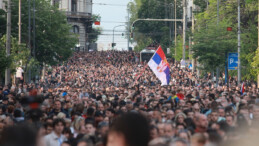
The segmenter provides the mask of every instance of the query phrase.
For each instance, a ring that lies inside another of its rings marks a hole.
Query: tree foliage
[[[76,36],[70,33],[71,26],[67,22],[65,12],[59,10],[56,6],[52,6],[49,0],[35,0],[35,50],[36,60],[42,63],[44,62],[51,65],[55,64],[61,61],[67,60],[71,56],[72,52],[71,48],[75,47],[77,40]],[[29,21],[28,8],[28,1],[23,1],[22,4],[22,43],[24,43],[31,48],[33,48],[33,3],[31,1],[31,37],[30,44],[28,44],[29,40],[28,33]],[[18,38],[18,0],[12,0],[12,36]],[[33,49],[32,49],[31,53],[33,53]]]
[[[163,49],[165,49],[169,47],[172,47],[172,40],[174,40],[170,36],[170,31],[172,36],[173,36],[174,33],[172,29],[172,22],[152,21],[139,21],[134,24],[134,29],[133,31],[134,35],[134,39],[137,43],[137,46],[134,48],[143,49],[147,46],[150,45],[150,40],[152,40],[151,44],[152,43],[157,43],[161,45]],[[156,19],[160,19],[173,18],[174,6],[174,0],[135,0],[135,2],[133,3],[129,3],[129,7],[131,15],[131,25],[134,20],[139,19],[151,18]],[[177,0],[177,18],[182,18],[182,5],[180,0]],[[179,23],[178,21],[177,25],[181,25],[180,21]],[[139,48],[142,47],[145,46],[144,48]]]
[[[3,36],[0,40],[0,79],[3,74],[5,70],[5,69],[9,67],[11,63],[11,59],[10,55],[9,58],[6,54],[5,44],[6,36]]]
[[[196,23],[195,21],[194,43],[193,50],[194,48],[194,55],[203,66],[206,71],[214,71],[218,66],[223,68],[225,59],[225,52],[237,52],[237,4],[236,0],[220,1],[219,12],[219,23],[217,27],[217,0],[210,0],[209,3],[208,8],[195,14]],[[256,69],[253,63],[256,53],[255,53],[257,46],[258,35],[257,32],[257,13],[257,1],[253,0],[247,1],[241,0],[241,63],[242,75],[243,79],[247,79],[254,80],[256,77]],[[232,31],[227,31],[227,27],[232,27]],[[198,0],[197,3],[203,3],[203,0]]]

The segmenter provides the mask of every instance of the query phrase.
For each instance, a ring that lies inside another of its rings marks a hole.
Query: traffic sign
[[[190,64],[188,68],[192,70],[193,66],[192,68],[192,64]]]
[[[228,56],[228,69],[231,70],[237,70],[238,66],[238,53],[229,53]]]

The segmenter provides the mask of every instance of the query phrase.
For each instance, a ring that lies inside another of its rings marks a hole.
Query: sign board
[[[185,60],[182,59],[180,63],[181,67],[181,68],[185,68],[186,66]]]
[[[188,68],[192,70],[193,66],[192,68],[192,64],[190,64]]]
[[[167,54],[170,54],[170,48],[167,48]]]
[[[237,70],[238,66],[238,53],[229,53],[228,56],[228,69],[231,70]]]

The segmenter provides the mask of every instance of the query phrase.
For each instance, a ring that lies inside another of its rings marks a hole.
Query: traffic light
[[[116,46],[116,43],[112,43],[112,47]]]

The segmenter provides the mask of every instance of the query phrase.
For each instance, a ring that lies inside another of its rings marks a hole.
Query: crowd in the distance
[[[169,61],[171,76],[169,86],[163,86],[146,64],[139,61],[139,54],[135,52],[117,51],[75,53],[67,62],[47,68],[43,79],[34,83],[20,83],[9,86],[0,86],[0,146],[112,146],[196,146],[243,145],[252,146],[258,144],[259,124],[259,91],[254,82],[245,82],[245,93],[240,92],[241,85],[237,84],[234,78],[230,79],[229,89],[224,83],[224,78],[220,78],[217,86],[213,76],[209,73],[200,78],[188,68],[180,68],[179,64]]]

